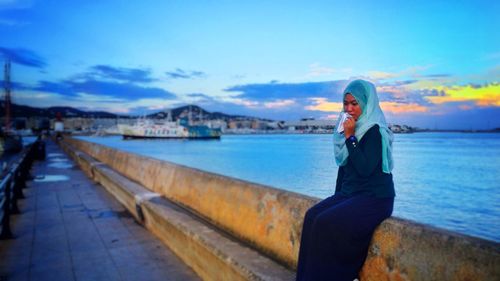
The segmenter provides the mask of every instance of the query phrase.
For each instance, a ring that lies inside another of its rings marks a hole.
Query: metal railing
[[[17,204],[18,200],[24,198],[23,190],[26,186],[26,182],[30,177],[30,170],[34,160],[43,160],[45,157],[45,144],[39,137],[35,142],[25,147],[18,158],[3,172],[3,176],[0,183],[0,210],[1,228],[0,239],[12,239],[13,236],[10,225],[10,216],[13,214],[17,214],[20,212]]]

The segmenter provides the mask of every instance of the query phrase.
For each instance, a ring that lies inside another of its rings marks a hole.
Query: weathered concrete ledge
[[[62,143],[62,147],[78,164],[87,175],[107,189],[120,203],[126,207],[133,216],[160,239],[187,264],[191,267],[205,280],[294,280],[294,272],[273,260],[226,234],[189,211],[175,204],[159,194],[150,191],[113,170],[107,165],[97,161],[93,158],[67,144]]]
[[[67,152],[84,162],[80,166],[96,179],[105,182],[104,178],[99,178],[99,173],[106,169],[106,174],[114,173],[124,175],[138,185],[149,189],[141,192],[147,197],[152,192],[163,196],[201,216],[207,221],[291,268],[295,267],[299,246],[301,226],[304,212],[319,199],[260,185],[251,183],[175,164],[121,151],[104,146],[75,139],[67,139],[63,142]],[[364,280],[500,280],[500,247],[497,243],[454,233],[396,218],[392,218],[385,221],[377,230],[371,245],[369,254],[361,275]],[[143,214],[133,214],[139,218],[147,213],[146,224],[159,224],[162,216],[157,216],[165,204],[150,205],[160,199],[142,200]],[[124,203],[126,207],[134,213],[133,204]],[[162,229],[151,230],[161,236]],[[185,248],[192,244],[185,241]],[[207,267],[202,260],[200,267]],[[91,157],[84,156],[83,152]]]

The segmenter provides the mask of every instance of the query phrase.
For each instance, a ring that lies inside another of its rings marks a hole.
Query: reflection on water
[[[37,182],[51,182],[64,181],[68,181],[69,179],[69,177],[65,175],[37,175],[39,176],[35,176],[34,181]]]
[[[48,153],[47,156],[47,158],[60,157],[64,156],[64,154],[60,153]]]
[[[47,166],[49,167],[63,169],[68,169],[73,167],[73,165],[68,162],[55,162],[57,163],[52,163]]]
[[[64,169],[68,169],[73,167],[74,166],[70,163],[68,158],[64,158],[64,155],[60,153],[50,153],[48,156],[48,162],[49,160],[50,164],[48,164],[48,167]]]
[[[67,158],[50,158],[49,161],[54,162],[66,162],[70,160]]]

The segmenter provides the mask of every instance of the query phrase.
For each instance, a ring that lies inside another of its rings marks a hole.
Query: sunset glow
[[[97,109],[116,113],[141,115],[169,109],[188,104],[195,104],[207,110],[277,120],[299,120],[304,117],[322,119],[337,115],[342,107],[342,91],[353,79],[365,79],[375,84],[381,104],[390,122],[425,128],[474,128],[491,129],[500,127],[500,38],[498,34],[499,1],[421,1],[416,5],[401,1],[388,3],[363,0],[355,3],[340,1],[192,1],[161,1],[131,2],[115,0],[101,1],[35,1],[14,0],[0,2],[0,61],[12,61],[12,94],[14,103],[36,107],[69,106],[87,110]]]

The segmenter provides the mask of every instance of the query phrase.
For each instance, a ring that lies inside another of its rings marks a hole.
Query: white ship
[[[181,138],[204,139],[220,138],[221,134],[220,129],[213,129],[203,125],[192,126],[188,124],[187,120],[182,119],[178,122],[166,121],[147,119],[140,119],[136,124],[132,125],[119,124],[118,129],[120,133],[125,139],[132,138]]]
[[[148,119],[140,119],[137,123],[133,125],[129,125],[119,124],[118,129],[121,135],[125,138],[185,138],[189,137],[189,133],[187,128],[183,126],[178,125],[177,122],[161,121],[154,120]]]

